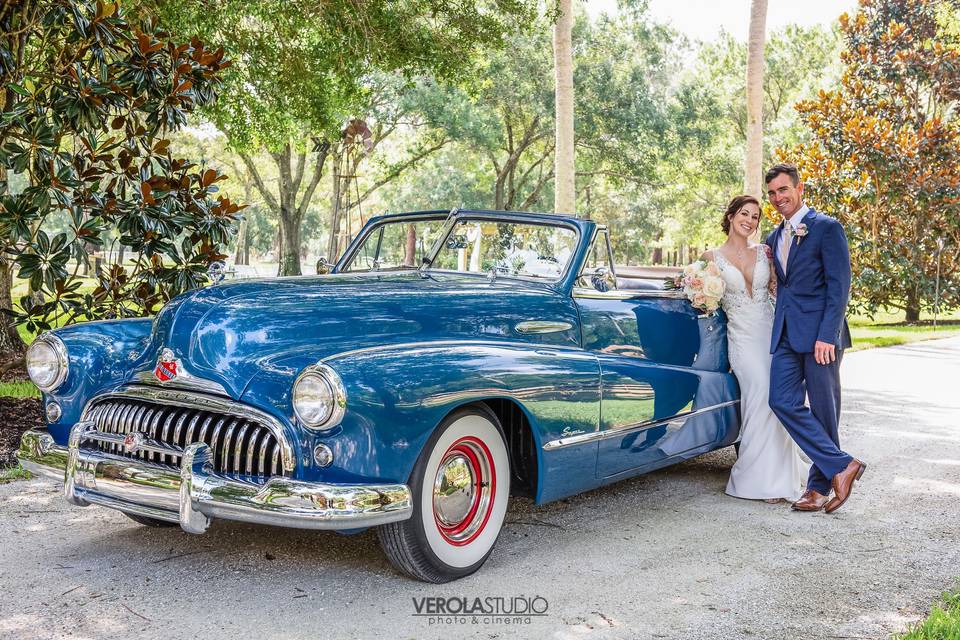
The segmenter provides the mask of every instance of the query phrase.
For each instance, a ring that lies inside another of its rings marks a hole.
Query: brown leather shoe
[[[834,476],[832,480],[832,485],[834,492],[834,497],[825,507],[826,513],[831,513],[836,510],[844,504],[850,495],[854,482],[860,479],[866,467],[866,464],[854,458],[848,465],[845,470]]]
[[[798,501],[793,502],[792,509],[796,511],[809,512],[815,512],[823,509],[829,498],[812,489],[807,489]]]

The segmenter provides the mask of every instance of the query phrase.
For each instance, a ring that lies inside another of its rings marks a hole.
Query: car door
[[[595,353],[601,369],[601,431],[597,473],[602,478],[642,468],[659,466],[700,448],[709,448],[728,435],[724,419],[710,414],[709,409],[736,398],[736,390],[727,371],[725,325],[722,315],[698,314],[680,293],[648,285],[644,288],[624,288],[616,276],[608,233],[603,227],[598,227],[592,247],[572,293],[581,315],[583,348]]]

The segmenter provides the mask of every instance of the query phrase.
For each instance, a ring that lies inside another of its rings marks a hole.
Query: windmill
[[[353,237],[352,210],[356,208],[360,218],[360,227],[364,224],[360,203],[360,197],[357,168],[362,159],[374,149],[373,132],[364,120],[355,118],[349,121],[342,131],[338,149],[334,155],[334,172],[331,219],[331,228],[328,249],[330,260],[334,262]]]

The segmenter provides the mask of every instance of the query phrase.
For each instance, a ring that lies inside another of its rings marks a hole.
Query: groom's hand
[[[833,344],[820,341],[816,341],[814,351],[815,360],[818,364],[825,365],[834,362],[836,358],[835,349],[835,345]]]

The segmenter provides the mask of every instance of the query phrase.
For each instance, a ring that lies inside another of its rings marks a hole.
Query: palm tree
[[[554,208],[555,212],[574,213],[575,207],[574,105],[573,69],[572,52],[572,0],[559,0],[558,5],[560,13],[554,27],[555,85],[556,131],[555,160],[555,203]]]
[[[747,122],[744,185],[745,192],[760,199],[763,194],[762,174],[763,146],[763,92],[764,68],[765,23],[767,8],[767,0],[752,0],[748,41],[747,75],[746,80]]]

